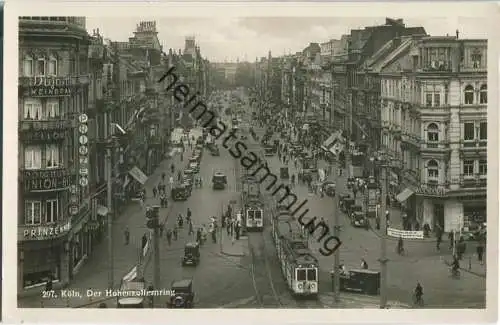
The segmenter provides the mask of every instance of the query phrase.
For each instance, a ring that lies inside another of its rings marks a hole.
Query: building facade
[[[382,110],[384,129],[382,136],[383,145],[395,153],[405,166],[402,180],[405,187],[412,190],[408,202],[414,200],[415,219],[421,224],[428,224],[433,228],[439,225],[447,232],[464,228],[473,229],[486,220],[486,190],[487,168],[486,150],[487,144],[487,40],[465,40],[459,39],[458,31],[456,37],[424,37],[410,46],[405,54],[393,68],[387,67],[382,82]]]
[[[79,174],[80,154],[85,154],[87,149],[79,145],[80,140],[78,126],[85,124],[89,82],[88,49],[89,40],[85,27],[85,19],[76,17],[19,17],[19,179],[18,228],[18,293],[22,295],[41,290],[48,279],[52,277],[55,287],[68,283],[86,257],[89,248],[88,233],[84,226],[88,220],[90,212],[89,205],[85,199],[89,193],[88,182],[82,181]]]

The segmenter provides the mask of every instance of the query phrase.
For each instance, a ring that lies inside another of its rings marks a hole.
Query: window
[[[48,200],[46,201],[45,210],[45,222],[48,223],[53,223],[57,221],[58,219],[59,211],[58,200],[56,199],[51,199],[53,200]]]
[[[52,76],[57,76],[57,59],[54,57],[52,55],[49,59],[47,66],[47,75]]]
[[[474,132],[474,123],[470,122],[466,122],[468,123],[464,123],[464,140],[466,141],[470,141],[475,139]]]
[[[60,162],[60,153],[59,146],[54,144],[52,144],[46,146],[46,167],[49,168],[55,168],[60,167],[61,163]]]
[[[464,176],[472,177],[474,173],[474,160],[464,160],[463,163],[463,172]]]
[[[46,104],[46,116],[44,116],[48,119],[59,117],[59,100],[57,99],[49,99]]]
[[[432,123],[428,125],[427,130],[427,141],[430,142],[438,142],[439,140],[439,130],[438,126],[434,123]],[[437,143],[428,143],[427,147],[437,147]]]
[[[437,181],[439,175],[438,164],[435,160],[430,160],[427,165],[427,169],[428,179],[432,181]]]
[[[482,140],[487,140],[487,122],[483,122],[479,123],[479,139]]]
[[[31,201],[27,200],[29,201],[25,201],[25,224],[28,225],[40,224],[41,222],[41,201]]]
[[[434,94],[434,105],[435,107],[439,107],[440,105],[440,94]]]
[[[474,68],[479,68],[481,63],[481,54],[477,53],[475,53],[471,55],[471,59],[473,67]]]
[[[479,174],[483,176],[486,176],[487,174],[487,160],[479,160]]]
[[[38,59],[37,62],[37,72],[36,70],[37,75],[41,76],[45,76],[46,72],[45,67],[45,63],[46,65],[45,59]]]
[[[307,280],[306,275],[306,270],[304,269],[298,269],[296,270],[297,274],[296,273],[297,277],[297,281],[305,281]]]
[[[480,104],[487,104],[487,85],[482,85],[480,88]]]
[[[465,94],[464,99],[465,104],[473,104],[474,98],[474,90],[473,86],[469,85],[468,85],[465,87],[464,96]]]
[[[316,278],[316,269],[307,269],[307,280],[310,281],[314,281],[318,280]]]
[[[24,119],[27,120],[41,120],[42,118],[42,108],[41,101],[36,99],[25,99],[24,104]]]
[[[34,68],[33,59],[30,57],[26,57],[23,62],[23,75],[28,77],[33,76],[33,66]]]
[[[433,98],[432,94],[426,94],[426,107],[432,107],[432,100]]]
[[[41,169],[41,148],[38,146],[26,146],[24,152],[24,161],[25,159],[24,168],[27,169]]]

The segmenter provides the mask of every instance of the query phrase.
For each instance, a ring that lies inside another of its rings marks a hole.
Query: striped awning
[[[415,193],[414,191],[408,188],[405,188],[403,191],[396,196],[397,201],[402,203],[402,202],[406,201],[409,197]]]

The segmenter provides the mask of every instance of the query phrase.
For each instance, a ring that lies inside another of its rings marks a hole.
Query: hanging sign
[[[79,182],[80,186],[84,188],[88,186],[88,172],[89,174],[88,165],[88,135],[87,137],[88,128],[87,124],[88,120],[88,116],[85,114],[81,114],[79,117],[80,124],[78,129],[80,134],[78,139],[79,143]]]

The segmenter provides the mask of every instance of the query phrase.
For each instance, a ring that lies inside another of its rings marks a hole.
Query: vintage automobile
[[[200,145],[202,146],[204,145],[204,141],[203,136],[199,136],[196,140],[196,146]]]
[[[267,144],[264,147],[264,156],[274,156],[276,152],[275,147],[271,145]]]
[[[179,280],[171,282],[171,291],[172,293],[168,302],[167,300],[167,308],[194,308],[194,300],[195,294],[193,290],[193,281],[190,279],[185,279],[183,280]]]
[[[172,200],[177,201],[184,201],[188,199],[191,194],[191,192],[189,188],[189,185],[185,184],[179,184],[172,188],[171,194]]]
[[[208,148],[210,152],[211,155],[214,156],[220,156],[220,152],[218,146],[215,144],[214,144],[209,147]]]
[[[346,198],[340,201],[340,203],[341,211],[345,213],[349,213],[349,210],[350,212],[352,206],[355,204],[355,200],[353,198],[349,197]]]
[[[352,177],[351,177],[347,179],[347,187],[348,189],[352,189],[353,185],[354,187],[355,179]]]
[[[345,291],[353,291],[371,295],[378,295],[380,291],[380,272],[366,269],[352,269],[343,274],[340,275],[340,290]]]
[[[212,178],[213,188],[214,190],[219,189],[225,189],[225,187],[227,183],[227,179],[226,175],[221,172],[215,172]]]
[[[280,170],[280,179],[289,179],[289,171],[288,167],[281,167]]]
[[[183,266],[187,265],[191,265],[195,266],[199,264],[200,260],[200,250],[199,243],[197,242],[190,242],[185,245],[184,254],[182,258],[182,264]]]
[[[191,161],[188,164],[187,169],[192,170],[195,174],[200,172],[200,165],[197,161],[193,161],[189,160]]]
[[[330,197],[334,197],[336,193],[336,185],[334,182],[330,181],[327,181],[322,184],[322,186],[323,190],[326,195]]]
[[[353,227],[369,229],[369,223],[365,213],[363,212],[358,211],[354,211],[351,215],[350,220],[351,218],[351,224]]]
[[[117,308],[144,308],[145,301],[144,296],[126,296],[122,297],[117,297]],[[123,281],[120,287],[120,291],[139,291],[145,289],[145,282],[140,280],[136,280],[132,281]]]

